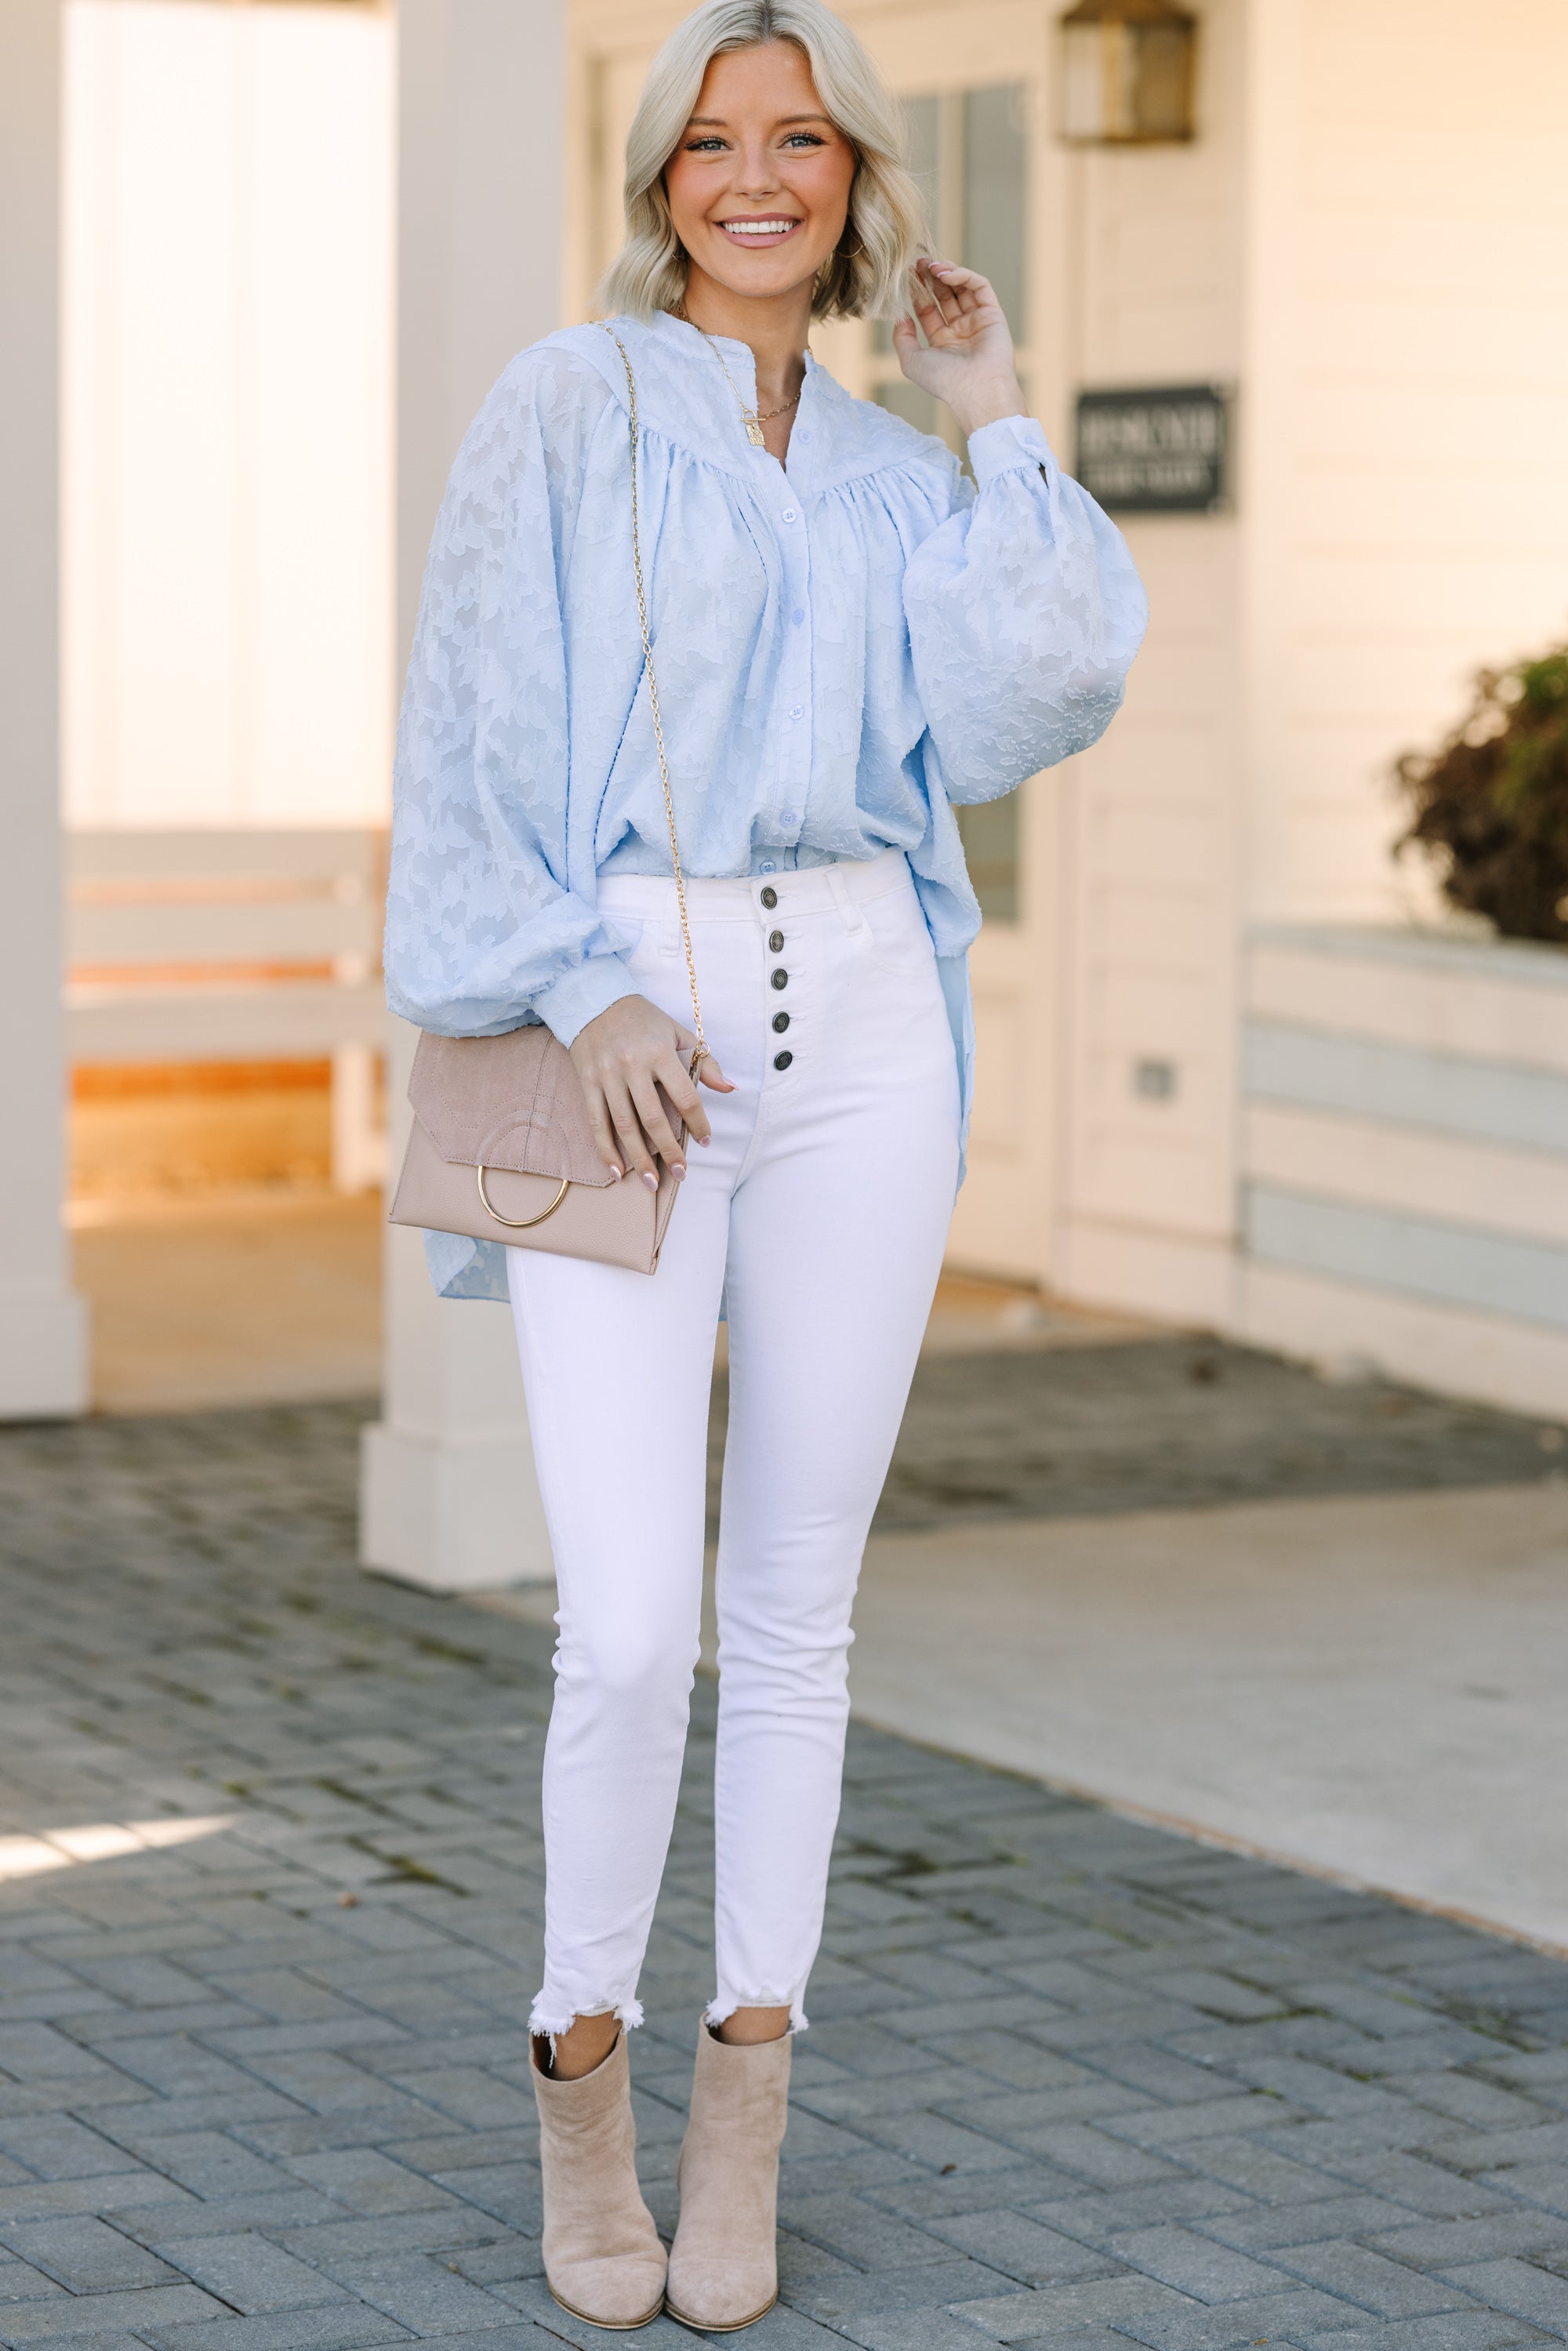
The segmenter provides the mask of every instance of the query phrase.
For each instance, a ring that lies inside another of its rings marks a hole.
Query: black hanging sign
[[[1227,507],[1228,402],[1224,391],[1211,385],[1081,392],[1076,409],[1076,478],[1108,512],[1127,514],[1213,514]]]

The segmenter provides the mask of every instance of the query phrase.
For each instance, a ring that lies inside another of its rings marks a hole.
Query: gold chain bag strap
[[[637,467],[638,418],[635,381],[630,359],[621,340],[612,328],[605,326],[622,358],[628,387],[631,452],[631,488],[633,575],[652,719],[656,747],[696,1041],[689,1066],[693,1080],[707,1052],[693,948],[653,661],[640,548],[638,478]]]
[[[639,1181],[615,1180],[598,1154],[580,1082],[569,1052],[548,1027],[535,1023],[493,1038],[453,1039],[423,1033],[417,1047],[408,1091],[414,1117],[389,1221],[653,1272],[679,1186],[662,1162],[656,1193]],[[631,361],[618,333],[607,327],[625,369],[630,404],[632,574],[696,1040],[688,1066],[694,1079],[707,1052],[653,662],[640,545],[636,386]]]

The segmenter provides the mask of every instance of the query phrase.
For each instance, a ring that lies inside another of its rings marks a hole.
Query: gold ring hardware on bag
[[[570,1186],[570,1177],[562,1177],[556,1196],[546,1208],[535,1216],[519,1219],[507,1217],[495,1209],[486,1194],[485,1181],[486,1170],[483,1163],[476,1170],[479,1197],[487,1214],[497,1223],[513,1229],[524,1229],[541,1224],[559,1207]]]

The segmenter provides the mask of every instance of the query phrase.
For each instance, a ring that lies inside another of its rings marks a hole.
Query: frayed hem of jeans
[[[643,2024],[643,2010],[640,2001],[632,1998],[622,2002],[614,2002],[605,2000],[560,2011],[547,2011],[542,1991],[534,2001],[528,2029],[531,2036],[548,2038],[553,2062],[559,2039],[566,2034],[579,2017],[612,2013],[627,2031],[637,2029]]]
[[[749,2001],[718,1996],[709,2002],[704,2011],[704,2022],[716,2031],[742,2006],[770,2007],[788,2006],[789,2010],[789,2033],[792,2035],[810,2029],[800,1998],[791,2001],[764,1998]]]

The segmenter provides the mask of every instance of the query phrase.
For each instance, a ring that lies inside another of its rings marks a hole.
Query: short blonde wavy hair
[[[910,272],[917,256],[929,250],[925,209],[918,186],[905,166],[902,113],[862,43],[847,25],[820,0],[707,0],[677,26],[653,62],[627,141],[624,190],[626,240],[602,283],[600,298],[607,311],[643,319],[679,305],[685,285],[688,259],[674,230],[664,182],[664,170],[689,121],[709,63],[715,55],[777,41],[790,41],[805,53],[824,111],[854,149],[857,160],[845,230],[813,293],[813,317],[890,318],[908,309]]]

